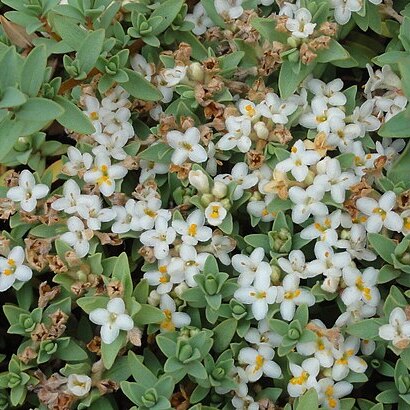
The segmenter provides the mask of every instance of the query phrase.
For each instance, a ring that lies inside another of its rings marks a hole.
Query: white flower
[[[235,395],[232,399],[231,401],[232,405],[235,410],[257,410],[260,408],[259,403],[255,401],[253,397],[249,395],[241,396]]]
[[[142,183],[146,182],[147,180],[151,178],[155,178],[157,174],[162,175],[168,173],[168,166],[167,164],[157,163],[152,161],[148,161],[141,158],[139,162],[141,173],[139,178],[139,182]]]
[[[323,378],[318,381],[318,393],[319,401],[322,407],[331,410],[336,410],[340,409],[340,401],[339,399],[348,395],[352,392],[354,386],[350,383],[345,381],[341,381],[336,383],[330,378]]]
[[[186,313],[177,311],[175,302],[167,293],[161,296],[160,304],[160,308],[165,315],[165,319],[161,322],[160,327],[161,331],[173,331],[177,328],[181,328],[190,324],[191,320],[190,316]]]
[[[408,101],[406,97],[402,95],[398,95],[393,98],[380,97],[376,97],[376,107],[385,113],[385,121],[389,120],[400,112],[406,108]]]
[[[340,278],[342,275],[342,269],[347,266],[351,263],[351,258],[349,253],[345,252],[335,253],[333,249],[326,243],[322,242],[317,242],[315,245],[314,252],[317,259],[312,261],[307,264],[307,269],[313,277],[319,274],[322,274],[327,277]]]
[[[7,290],[14,284],[16,280],[23,282],[29,281],[32,277],[32,270],[27,266],[23,264],[25,259],[25,255],[24,250],[21,246],[15,246],[9,253],[7,257],[0,257],[0,292],[3,292]]]
[[[297,181],[301,182],[307,177],[309,170],[308,166],[316,164],[320,159],[320,155],[316,151],[312,150],[306,150],[302,140],[297,140],[291,149],[290,157],[282,161],[277,164],[275,169],[281,172],[286,172],[290,171],[293,176]]]
[[[286,28],[291,32],[293,37],[298,38],[306,38],[310,36],[313,32],[316,26],[316,23],[311,23],[312,16],[309,10],[305,8],[299,8],[295,13],[293,18],[288,18],[285,24]]]
[[[299,287],[300,279],[296,274],[287,274],[283,280],[282,287],[283,285],[283,299],[280,306],[280,312],[283,319],[290,322],[293,318],[295,313],[296,307],[305,304],[308,306],[314,305],[315,301],[315,297],[308,291]]]
[[[238,108],[242,115],[248,118],[248,119],[252,121],[256,121],[260,116],[258,109],[253,102],[250,101],[245,99],[240,99],[237,104]]]
[[[130,95],[125,89],[118,85],[117,86],[108,90],[105,94],[106,96],[102,99],[101,104],[110,111],[114,111],[120,108],[125,107],[130,105],[130,101],[129,99]]]
[[[78,185],[73,179],[69,179],[64,183],[63,190],[63,197],[57,199],[51,204],[51,208],[57,211],[63,211],[68,214],[72,214],[77,212],[77,207],[79,200],[81,197],[81,191]]]
[[[347,148],[346,152],[350,152],[356,155],[355,157],[353,169],[356,174],[361,177],[366,173],[366,169],[370,169],[374,167],[375,160],[380,156],[377,154],[373,154],[365,152],[361,141],[355,141]]]
[[[84,181],[88,183],[97,184],[100,191],[104,196],[108,197],[112,195],[115,191],[115,180],[121,179],[127,174],[128,170],[124,167],[118,164],[112,165],[111,160],[108,156],[102,155],[97,155],[94,160],[94,166],[91,170],[87,171],[84,175]]]
[[[305,256],[303,252],[299,250],[292,250],[289,254],[288,259],[282,257],[278,259],[278,264],[282,270],[288,274],[294,274],[302,278],[306,278],[306,267]]]
[[[216,145],[217,148],[224,151],[234,149],[236,146],[240,152],[244,153],[248,152],[250,148],[252,143],[249,137],[251,130],[251,122],[248,118],[244,116],[239,117],[229,116],[225,122],[225,126],[228,132],[220,138]]]
[[[205,33],[208,28],[214,25],[211,19],[208,17],[205,9],[201,3],[195,5],[192,13],[188,13],[184,19],[193,23],[194,27],[191,31],[196,35],[201,35]]]
[[[346,124],[344,119],[338,116],[335,116],[329,119],[330,132],[326,140],[328,145],[337,147],[343,152],[347,150],[354,140],[363,135],[363,127],[356,123],[350,124]]]
[[[299,119],[299,123],[304,127],[311,129],[316,129],[320,132],[324,132],[327,136],[330,131],[330,121],[333,117],[337,117],[344,118],[345,116],[344,112],[340,108],[334,107],[329,108],[324,97],[314,97],[311,103],[311,112],[306,113],[302,114]]]
[[[153,228],[157,217],[161,217],[168,221],[170,220],[171,216],[170,210],[162,209],[162,203],[161,199],[156,196],[152,196],[145,199],[146,200],[137,201],[136,205],[136,214],[138,215],[139,223],[141,229],[146,230]]]
[[[324,216],[328,214],[328,209],[326,205],[322,201],[325,192],[312,185],[305,190],[300,187],[294,186],[289,189],[289,197],[291,201],[295,204],[292,210],[292,218],[293,222],[300,224],[304,222],[308,219],[310,215],[319,216]]]
[[[71,216],[67,221],[67,226],[69,231],[61,235],[60,239],[65,242],[75,250],[77,257],[81,258],[87,255],[90,247],[89,242],[93,235],[92,229],[87,229],[82,221],[76,216]]]
[[[270,279],[270,274],[264,271],[262,271],[254,280],[253,286],[241,287],[235,291],[234,296],[239,302],[252,305],[252,312],[256,320],[261,320],[265,318],[268,311],[268,306],[276,302],[278,295],[278,288],[274,286],[271,286]]]
[[[318,360],[314,358],[310,358],[305,360],[304,360],[300,366],[293,363],[289,363],[289,368],[293,376],[290,380],[287,387],[288,392],[291,397],[298,397],[302,395],[305,391],[311,388],[316,388],[317,384],[316,378],[318,374],[320,369],[320,365]]]
[[[171,275],[177,272],[184,272],[184,279],[186,283],[189,287],[194,287],[198,285],[193,278],[202,271],[206,260],[209,255],[208,253],[200,253],[198,254],[194,246],[184,244],[180,246],[179,253],[179,257],[173,258],[170,263],[168,270]]]
[[[100,101],[95,97],[88,95],[84,95],[83,101],[85,108],[84,114],[88,116],[92,123],[96,131],[97,132],[101,131],[101,125],[103,121],[104,117],[111,114],[111,110],[108,109],[101,106]]]
[[[367,235],[366,230],[364,226],[360,224],[353,224],[348,235],[348,239],[341,239],[337,241],[336,245],[337,247],[346,249],[352,257],[361,260],[371,261],[375,260],[377,256],[374,252],[367,248]]]
[[[318,79],[310,79],[307,84],[307,88],[316,96],[320,97],[328,104],[334,106],[344,106],[347,100],[346,96],[341,91],[343,87],[343,82],[339,77],[326,84],[322,81]]]
[[[379,271],[371,267],[365,269],[362,274],[357,268],[349,267],[343,268],[343,279],[347,287],[342,291],[341,298],[345,305],[354,304],[361,300],[365,303],[376,307],[380,301],[380,294],[376,285]]]
[[[264,100],[257,107],[258,111],[262,116],[270,119],[276,124],[286,124],[288,121],[288,117],[296,111],[298,107],[297,104],[290,101],[286,101],[279,98],[277,94],[273,93],[267,93]]]
[[[364,91],[368,99],[372,99],[372,93],[379,89],[383,89],[395,91],[401,89],[402,85],[401,80],[397,74],[393,71],[389,65],[384,65],[381,70],[377,70],[375,72],[370,64],[367,64],[366,67],[369,73],[369,79],[365,86]]]
[[[82,397],[89,393],[91,386],[92,381],[90,377],[86,375],[80,374],[70,374],[67,379],[67,388],[70,393],[78,397]]]
[[[230,174],[220,174],[216,176],[215,181],[222,181],[227,184],[234,182],[236,185],[232,198],[236,200],[240,199],[243,195],[245,190],[250,188],[254,186],[258,183],[258,178],[255,173],[248,174],[249,169],[247,164],[243,162],[238,162],[232,169]]]
[[[301,231],[300,235],[302,239],[312,240],[313,239],[319,238],[319,240],[326,243],[331,246],[335,246],[338,242],[338,236],[337,229],[340,225],[341,221],[341,210],[336,210],[329,215],[323,216],[315,216],[314,223],[308,226]]]
[[[220,260],[224,265],[230,265],[231,260],[228,254],[235,249],[236,245],[236,241],[232,238],[228,236],[224,236],[221,231],[216,231],[213,235],[211,241],[210,247],[212,252],[214,256]]]
[[[140,240],[144,246],[154,247],[154,254],[157,259],[162,259],[168,256],[169,251],[169,247],[174,241],[176,237],[176,233],[173,227],[168,227],[168,222],[163,216],[158,216],[155,221],[155,228],[151,230],[141,233]]]
[[[173,220],[172,226],[176,231],[180,235],[183,242],[189,245],[195,245],[199,242],[205,242],[211,239],[212,235],[212,229],[204,225],[205,221],[205,217],[202,211],[198,209],[194,211],[188,216],[186,221],[177,219]]]
[[[7,198],[15,202],[19,202],[20,206],[23,211],[30,212],[34,211],[37,205],[37,200],[43,198],[47,195],[49,191],[49,187],[44,184],[36,184],[36,181],[32,173],[29,170],[25,169],[19,174],[19,185],[14,187],[9,188],[7,192]]]
[[[208,177],[203,171],[199,170],[191,170],[188,175],[188,178],[191,185],[196,188],[199,193],[208,193],[210,188],[209,183]]]
[[[281,376],[282,372],[278,364],[272,361],[275,353],[273,349],[266,345],[261,345],[257,350],[249,347],[242,348],[239,352],[238,357],[239,362],[247,365],[245,371],[249,381],[254,382],[260,379],[264,375],[268,377],[276,379]]]
[[[335,322],[335,326],[341,327],[351,323],[354,323],[362,319],[367,318],[373,317],[376,313],[376,307],[366,304],[362,301],[358,301],[357,303],[352,305],[346,306],[346,312],[342,313],[339,317]]]
[[[183,133],[175,130],[168,132],[166,137],[169,145],[174,149],[171,159],[172,162],[177,165],[181,165],[188,159],[196,163],[201,163],[207,161],[207,154],[204,148],[199,144],[200,140],[200,131],[195,127],[191,127]]]
[[[91,154],[87,153],[81,153],[81,151],[71,145],[67,150],[67,155],[69,160],[64,164],[62,171],[66,174],[70,176],[75,176],[79,174],[79,172],[83,172],[91,168],[93,162],[93,158]]]
[[[360,11],[363,6],[361,0],[331,0],[331,4],[334,9],[334,15],[335,19],[338,24],[343,25],[349,21],[351,17],[351,13]]]
[[[270,329],[268,320],[265,319],[258,322],[258,328],[250,328],[244,337],[246,341],[257,346],[266,345],[273,347],[277,347],[281,345],[283,337],[277,333],[271,330]]]
[[[259,218],[264,222],[269,222],[273,221],[276,216],[276,212],[269,212],[268,207],[270,203],[274,197],[273,195],[266,195],[263,201],[249,201],[247,205],[247,212],[252,216]]]
[[[396,194],[392,191],[386,191],[377,202],[374,198],[364,197],[359,198],[356,202],[356,206],[359,211],[368,216],[366,223],[366,229],[368,232],[375,233],[380,232],[383,226],[392,231],[400,232],[403,226],[403,220],[396,212],[392,211],[396,204]]]
[[[319,362],[321,366],[325,368],[329,368],[333,365],[334,361],[332,350],[332,344],[325,335],[326,330],[327,331],[326,327],[322,321],[318,320],[313,320],[311,321],[315,326],[316,340],[314,341],[301,343],[299,341],[296,345],[296,349],[298,353],[304,356],[314,356]]]
[[[181,283],[184,279],[184,270],[175,270],[171,272],[168,268],[170,264],[171,260],[168,256],[167,258],[162,259],[158,262],[158,266],[156,270],[149,271],[144,274],[144,278],[148,280],[147,281],[150,286],[156,286],[156,290],[160,295],[165,294],[170,292],[175,284]]]
[[[133,70],[143,75],[146,80],[151,81],[152,76],[154,75],[155,69],[154,65],[147,62],[147,60],[140,54],[134,54],[130,59],[130,63]]]
[[[117,205],[112,208],[116,214],[114,222],[111,229],[113,233],[119,234],[129,232],[130,230],[137,231],[142,230],[140,223],[140,217],[137,212],[136,205],[136,201],[132,199],[128,199],[125,206],[119,206]]]
[[[181,66],[177,65],[173,68],[168,68],[161,70],[160,75],[161,78],[165,84],[166,87],[173,87],[177,85],[184,79],[186,75],[187,67],[185,66]]]
[[[389,318],[389,324],[382,325],[379,329],[379,336],[383,339],[388,341],[392,341],[393,346],[402,349],[406,348],[409,344],[410,340],[410,322],[407,318],[406,314],[402,308],[396,306],[391,312]]]
[[[217,226],[221,224],[225,218],[227,214],[227,211],[220,202],[211,202],[207,207],[205,210],[205,216],[207,220],[208,223],[213,226]]]
[[[331,196],[334,201],[341,204],[345,201],[345,193],[350,187],[359,182],[359,178],[350,172],[342,172],[341,169],[340,162],[335,158],[326,157],[315,165],[318,173],[313,182],[313,184],[320,187],[326,191],[330,191]]]
[[[94,135],[94,140],[100,144],[92,149],[93,154],[97,156],[110,156],[118,160],[126,159],[127,155],[123,148],[127,143],[129,138],[128,133],[122,131],[118,131],[111,135],[104,133],[98,133]]]
[[[335,381],[339,381],[347,377],[349,370],[351,370],[356,373],[364,373],[367,368],[367,363],[362,359],[356,355],[358,353],[360,346],[360,339],[350,336],[337,348],[339,349],[333,348],[333,354],[335,358],[335,362],[332,369],[332,377]]]
[[[235,270],[240,274],[238,278],[238,284],[243,287],[251,285],[257,276],[262,275],[270,275],[272,271],[271,267],[268,262],[262,260],[265,258],[265,252],[263,248],[259,247],[254,249],[250,255],[248,256],[241,254],[234,255],[232,258],[232,265]]]
[[[88,227],[93,230],[97,231],[101,229],[101,223],[112,221],[116,216],[115,210],[108,208],[102,208],[102,201],[100,197],[96,195],[82,195],[78,202],[77,211],[80,217],[86,220]]]
[[[106,309],[102,308],[98,308],[90,312],[89,317],[91,322],[101,326],[100,332],[102,341],[106,344],[112,344],[119,335],[120,330],[128,331],[134,328],[134,324],[133,320],[126,312],[124,301],[120,298],[113,298],[108,303]]]
[[[244,10],[242,6],[241,7],[243,0],[215,0],[214,3],[217,13],[225,17],[225,16],[229,18],[230,19],[237,19],[243,14]]]
[[[364,136],[367,131],[374,131],[378,130],[381,124],[379,119],[372,114],[375,104],[375,100],[366,100],[360,107],[356,107],[351,117],[351,119],[354,123],[359,125],[361,127],[361,131],[360,135]]]

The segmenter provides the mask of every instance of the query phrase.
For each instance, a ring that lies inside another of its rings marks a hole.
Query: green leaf
[[[387,174],[388,178],[395,183],[406,182],[406,188],[408,188],[410,184],[405,180],[403,180],[403,175],[408,175],[410,172],[410,144],[408,144],[404,150],[400,155],[399,158],[394,161],[392,165]]]
[[[93,134],[95,131],[95,129],[88,117],[73,103],[68,100],[68,99],[61,96],[56,96],[55,101],[64,109],[64,113],[58,118],[58,122],[66,128],[71,131],[83,134]]]
[[[130,351],[128,353],[128,364],[131,370],[131,373],[135,381],[136,381],[149,388],[153,386],[157,382],[157,378],[142,362],[142,358],[138,357],[134,352]]]
[[[167,164],[170,164],[173,150],[170,146],[161,142],[150,146],[141,152],[138,156],[139,158],[144,160]]]
[[[294,71],[295,67],[295,63],[286,60],[282,64],[279,75],[279,84],[278,82],[281,98],[287,98],[293,93],[294,93],[299,85],[313,70],[315,66],[315,62],[307,65],[300,64],[297,72]]]
[[[354,336],[359,337],[363,339],[373,339],[378,336],[378,333],[380,325],[380,319],[365,319],[347,326],[346,332]]]
[[[153,323],[161,323],[165,318],[164,314],[163,313],[159,308],[146,304],[142,304],[140,309],[134,317],[135,324],[142,325]]]
[[[23,105],[27,100],[27,98],[21,91],[14,87],[7,87],[4,91],[1,97],[0,104],[0,109],[4,108],[8,108],[17,107]]]
[[[213,22],[218,26],[222,28],[226,27],[224,20],[217,12],[214,4],[214,0],[202,0],[201,3],[205,9],[206,13]]]
[[[219,324],[213,329],[214,333],[214,343],[213,347],[216,352],[221,352],[228,348],[231,341],[236,331],[237,325],[237,321],[233,318],[228,318]]]
[[[82,43],[87,32],[74,22],[74,20],[61,15],[53,14],[49,20],[50,24],[54,26],[55,30],[62,38],[73,50],[77,50]]]
[[[119,352],[124,345],[126,340],[126,332],[121,330],[119,336],[115,339],[113,343],[109,344],[102,342],[101,345],[101,354],[104,365],[106,369],[110,369],[112,367]]]
[[[165,31],[172,23],[177,16],[180,11],[183,4],[184,4],[184,0],[168,0],[160,4],[162,5],[156,8],[148,20],[148,23],[152,19],[158,17],[162,17],[161,22],[155,26],[150,35],[155,36]]]
[[[82,42],[78,50],[77,54],[77,58],[80,64],[81,70],[87,73],[94,67],[100,54],[102,51],[105,38],[105,29],[98,29],[100,30],[93,31],[88,34]]]
[[[322,63],[328,63],[337,60],[344,60],[349,58],[350,54],[335,40],[331,39],[329,44],[329,48],[324,49],[319,51],[317,57],[315,61]]]
[[[126,82],[121,84],[122,87],[134,97],[146,101],[157,101],[162,99],[163,97],[160,91],[152,84],[144,78],[141,74],[129,69],[124,69],[130,79]]]
[[[410,129],[408,125],[410,120],[410,107],[407,107],[405,111],[400,112],[383,124],[380,128],[378,132],[379,136],[383,137],[396,138],[406,138],[410,137]]]
[[[37,96],[43,82],[47,62],[46,47],[43,45],[34,48],[30,53],[25,60],[22,68],[20,86],[21,91],[31,97]]]
[[[305,410],[307,409],[312,410],[316,410],[319,408],[318,397],[316,390],[314,388],[310,388],[306,393],[299,397],[298,401],[296,405],[295,410]]]
[[[379,256],[383,259],[390,264],[393,264],[392,253],[393,255],[396,245],[394,241],[390,239],[383,235],[375,233],[369,233],[368,238],[371,245]]]
[[[16,112],[16,118],[20,120],[37,122],[40,123],[46,123],[55,119],[59,117],[64,113],[64,109],[60,105],[53,101],[43,98],[38,98],[37,97],[28,99],[26,103]]]
[[[288,35],[285,33],[276,30],[276,23],[274,19],[270,18],[262,18],[256,17],[251,19],[251,25],[260,33],[262,37],[271,42],[276,41],[283,43],[287,42]]]

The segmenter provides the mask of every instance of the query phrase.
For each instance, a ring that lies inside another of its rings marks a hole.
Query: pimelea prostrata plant
[[[217,409],[374,410],[410,408],[410,151],[405,139],[410,137],[410,7],[407,0],[200,0],[1,0],[0,75],[0,213],[3,229],[0,239],[0,409],[99,409],[208,410]]]

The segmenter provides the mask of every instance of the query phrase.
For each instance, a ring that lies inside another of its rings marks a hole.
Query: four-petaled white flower
[[[194,8],[192,13],[188,13],[184,19],[193,23],[194,27],[191,31],[196,35],[201,35],[205,33],[208,28],[213,26],[214,24],[213,22],[208,16],[205,9],[201,3],[197,3]]]
[[[3,292],[9,289],[14,284],[16,280],[23,282],[29,281],[32,277],[32,270],[27,266],[23,264],[25,259],[25,255],[24,250],[21,246],[15,246],[9,253],[7,257],[0,257],[0,292]]]
[[[317,384],[316,378],[319,373],[320,367],[319,361],[315,358],[311,358],[304,360],[300,366],[293,363],[289,363],[289,368],[293,376],[290,380],[287,387],[288,392],[291,397],[298,397],[302,395],[307,390],[311,388],[316,388]]]
[[[205,216],[207,220],[208,223],[213,226],[217,226],[221,224],[225,218],[227,214],[227,211],[220,202],[211,202],[207,207],[205,210]]]
[[[249,381],[254,382],[260,379],[263,375],[275,379],[280,377],[282,373],[281,369],[278,364],[272,361],[275,353],[273,349],[265,344],[256,349],[248,347],[242,348],[239,352],[238,358],[239,362],[247,365],[245,371]]]
[[[207,154],[204,148],[199,144],[200,140],[200,131],[195,127],[191,127],[183,133],[175,130],[168,132],[166,137],[169,145],[174,149],[171,159],[172,162],[177,165],[182,165],[188,159],[195,163],[201,163],[207,161]]]
[[[380,197],[378,201],[369,197],[361,197],[356,202],[356,206],[359,211],[368,216],[365,226],[367,231],[371,233],[379,233],[383,226],[392,231],[400,232],[403,225],[403,220],[393,209],[396,205],[396,194],[392,191],[387,191]]]
[[[20,173],[19,178],[19,182],[18,186],[13,187],[9,188],[7,194],[7,198],[15,202],[20,203],[20,206],[23,211],[30,212],[34,211],[37,205],[37,200],[44,198],[48,194],[49,190],[48,186],[44,184],[37,184],[33,174],[28,170],[25,169]]]
[[[265,100],[260,103],[257,107],[258,111],[262,116],[270,119],[276,124],[286,124],[288,121],[288,117],[296,111],[298,107],[294,102],[282,100],[277,94],[273,93],[269,93],[265,95]]]
[[[160,327],[161,331],[173,331],[177,328],[180,328],[189,325],[191,321],[191,317],[186,313],[177,311],[175,301],[167,294],[161,295],[160,304],[160,308],[166,318],[161,322]]]
[[[288,18],[285,24],[286,28],[291,32],[293,37],[298,38],[306,38],[310,36],[313,32],[316,26],[316,23],[311,23],[312,16],[309,10],[305,8],[299,8],[295,13],[293,18]]]
[[[189,245],[195,245],[199,242],[205,242],[211,239],[212,235],[212,229],[204,225],[205,221],[205,216],[201,210],[195,210],[188,216],[186,221],[177,219],[173,219],[172,226],[176,231],[180,235],[183,242]]]
[[[88,171],[84,175],[84,181],[88,183],[96,184],[103,195],[107,197],[111,196],[115,191],[115,180],[121,179],[127,174],[128,170],[121,165],[117,164],[111,165],[111,159],[107,156],[103,155],[99,155],[95,157],[94,163],[94,167]]]
[[[389,318],[389,323],[381,326],[379,329],[379,336],[383,339],[388,341],[392,341],[393,346],[399,349],[403,349],[407,348],[410,343],[410,323],[404,310],[400,307],[395,307],[391,312]]]
[[[91,387],[92,381],[90,377],[86,375],[82,374],[70,374],[67,379],[67,390],[73,395],[78,397],[82,397],[89,393]]]
[[[283,172],[290,172],[297,181],[302,182],[307,176],[309,171],[308,167],[317,163],[320,159],[320,155],[316,151],[312,150],[306,150],[305,146],[301,140],[297,140],[291,149],[290,157],[280,162],[276,166],[276,170]]]
[[[226,119],[225,124],[226,128],[228,132],[222,136],[220,140],[217,142],[216,147],[221,150],[231,150],[237,147],[240,152],[245,153],[249,151],[251,146],[252,142],[249,136],[251,132],[251,122],[248,118],[244,116],[238,117],[231,116]]]
[[[69,245],[75,249],[76,255],[80,258],[86,256],[89,250],[90,246],[89,241],[93,236],[93,231],[85,226],[82,220],[76,216],[71,216],[67,221],[67,227],[69,231],[61,235],[60,239],[65,242]]]
[[[119,336],[120,330],[129,331],[135,326],[133,320],[127,313],[124,301],[120,298],[113,298],[107,304],[106,308],[98,308],[90,312],[89,317],[91,322],[102,326],[100,331],[102,342],[106,344],[112,344],[117,338]]]

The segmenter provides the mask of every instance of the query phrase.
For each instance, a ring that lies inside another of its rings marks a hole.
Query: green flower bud
[[[208,206],[212,201],[213,203],[214,198],[212,194],[203,194],[200,199],[202,204],[205,206]]]
[[[46,352],[50,355],[56,352],[56,351],[58,347],[59,346],[55,343],[51,342],[45,342],[41,347],[42,350]]]
[[[246,315],[247,311],[245,307],[245,306],[234,300],[231,300],[230,305],[232,311],[232,315],[237,318],[240,318],[241,316]]]
[[[220,368],[215,368],[212,372],[212,377],[216,380],[220,380],[224,378],[226,374],[225,370],[224,369],[219,367]]]
[[[78,270],[77,272],[77,276],[78,280],[82,282],[86,282],[87,281],[87,277],[88,275],[82,270]]]
[[[222,206],[228,211],[229,211],[232,205],[231,204],[230,200],[227,198],[223,199],[221,201]]]
[[[189,66],[188,71],[187,73],[189,78],[194,81],[202,82],[204,78],[204,72],[202,66],[199,62],[194,62]]]
[[[280,279],[281,274],[281,270],[279,266],[275,265],[271,266],[271,268],[272,272],[271,273],[271,279],[273,283],[277,283]]]
[[[14,150],[19,151],[17,152],[22,152],[26,151],[31,148],[31,143],[29,138],[27,137],[19,137],[17,141],[13,146]]]
[[[21,382],[21,378],[20,374],[12,373],[13,372],[9,373],[8,386],[9,388],[13,388],[19,386]]]
[[[287,246],[286,246],[292,235],[291,234],[288,229],[282,228],[278,231],[273,231],[269,232],[270,245],[271,245],[273,251],[280,253],[286,252],[287,250]]]
[[[152,32],[152,28],[149,24],[149,23],[145,21],[140,24],[139,29],[141,35],[146,35]]]
[[[298,340],[300,336],[300,332],[296,329],[294,328],[292,328],[288,330],[287,335],[291,340]]]
[[[152,388],[153,389],[148,389],[141,399],[143,403],[146,407],[152,407],[157,403],[158,397],[156,390]]]
[[[178,356],[178,359],[182,362],[184,362],[189,359],[192,355],[193,351],[192,347],[188,344],[181,346]]]
[[[296,48],[298,45],[298,40],[292,36],[287,39],[287,41],[288,45],[292,47],[292,48]],[[293,54],[298,51],[296,50],[294,50],[292,54]]]
[[[215,279],[215,278],[210,275],[208,275],[205,280],[204,287],[205,287],[205,291],[209,294],[207,295],[215,295],[217,292],[218,288],[218,284]]]

